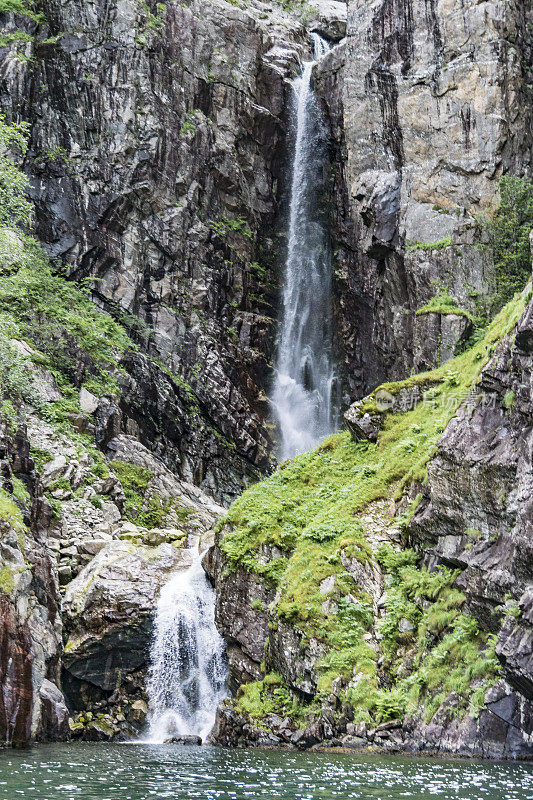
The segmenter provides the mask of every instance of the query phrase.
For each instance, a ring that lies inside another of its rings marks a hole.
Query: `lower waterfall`
[[[226,683],[227,673],[224,642],[215,625],[215,592],[204,572],[199,551],[191,549],[192,559],[191,565],[175,574],[163,588],[158,602],[154,625],[154,634],[150,656],[150,667],[147,689],[149,700],[149,720],[148,740],[155,743],[163,742],[168,738],[194,735],[205,739],[213,727],[217,706],[227,695]]]

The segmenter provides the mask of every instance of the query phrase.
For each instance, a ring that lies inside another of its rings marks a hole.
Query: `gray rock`
[[[64,455],[58,455],[53,459],[45,464],[42,470],[41,476],[43,484],[46,488],[54,481],[65,473],[67,468],[67,460]]]
[[[86,414],[93,414],[98,407],[99,402],[98,398],[86,389],[82,387],[79,392],[79,399],[81,410]]]

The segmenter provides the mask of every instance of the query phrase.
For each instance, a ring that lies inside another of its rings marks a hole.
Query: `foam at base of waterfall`
[[[307,451],[313,448],[322,431],[318,430],[315,421],[319,416],[317,412],[317,407],[321,400],[317,392],[311,393],[293,378],[279,373],[271,400],[283,435],[282,447],[280,455],[282,460]]]
[[[150,666],[147,690],[149,699],[148,742],[159,743],[171,737],[194,735],[205,739],[213,727],[217,706],[227,695],[227,672],[224,643],[216,628],[214,619],[215,593],[203,570],[200,553],[195,551],[190,566],[176,573],[162,589],[158,603],[154,623],[154,633],[150,656]]]

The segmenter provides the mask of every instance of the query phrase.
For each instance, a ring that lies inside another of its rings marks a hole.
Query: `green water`
[[[352,800],[431,800],[533,800],[533,764],[497,763],[318,753],[297,753],[280,751],[228,750],[206,747],[182,747],[177,745],[57,744],[37,746],[29,750],[0,752],[0,800],[51,800],[144,800],[170,798],[174,800],[212,800],[247,800],[251,798],[267,798],[271,800]]]

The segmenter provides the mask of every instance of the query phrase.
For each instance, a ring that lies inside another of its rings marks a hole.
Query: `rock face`
[[[68,735],[68,713],[60,688],[60,663],[62,648],[62,625],[60,611],[60,600],[53,560],[47,547],[46,539],[51,509],[42,491],[30,452],[26,430],[22,426],[13,436],[3,421],[0,428],[0,468],[3,487],[1,496],[0,545],[1,564],[0,573],[0,743],[21,746],[31,739],[61,739]],[[5,493],[13,489],[13,481],[24,487],[23,512]]]
[[[444,0],[429,3],[419,0],[349,0],[347,38],[322,61],[316,72],[317,87],[329,112],[334,142],[334,234],[337,257],[337,317],[350,389],[360,395],[384,380],[393,380],[443,362],[464,333],[460,327],[447,325],[448,350],[439,352],[435,328],[445,323],[414,315],[443,286],[447,286],[461,307],[470,311],[491,292],[491,269],[486,255],[475,246],[479,238],[475,214],[487,212],[497,200],[499,176],[507,170],[521,175],[532,168],[531,83],[526,65],[531,63],[531,9],[518,0],[481,3],[471,0],[458,4]]]
[[[430,466],[428,484],[423,490],[422,500],[409,527],[409,535],[414,543],[424,548],[426,562],[433,567],[438,562],[463,569],[458,582],[465,594],[472,613],[488,629],[498,634],[496,649],[509,689],[494,698],[494,712],[500,719],[505,741],[501,755],[513,754],[523,737],[533,734],[533,661],[531,647],[533,640],[532,599],[533,560],[533,440],[532,413],[533,319],[531,303],[516,330],[502,342],[489,365],[484,369],[478,389],[462,407],[441,438],[437,454]]]
[[[39,28],[9,14],[7,31],[26,25],[35,36],[33,70],[16,58],[16,47],[3,51],[1,102],[8,115],[30,120],[33,134],[26,164],[37,212],[36,232],[51,254],[64,260],[73,279],[94,278],[93,296],[105,309],[128,321],[143,351],[126,359],[120,404],[111,410],[115,427],[148,442],[178,475],[225,499],[235,496],[246,482],[268,469],[271,440],[264,421],[268,410],[264,394],[269,379],[280,241],[273,232],[284,158],[286,75],[294,74],[310,43],[299,17],[285,12],[277,3],[250,3],[244,8],[224,0],[165,4],[107,1],[103,5],[83,0],[67,4],[53,1],[47,4],[46,23]],[[340,3],[332,3],[336,36],[344,32]],[[317,26],[331,18],[327,9],[317,17]]]
[[[147,497],[157,497],[162,504],[173,504],[160,527],[147,529],[120,518],[111,527],[112,535],[105,538],[82,539],[78,546],[86,565],[65,588],[62,606],[64,628],[68,637],[62,660],[63,687],[73,716],[71,724],[73,735],[89,739],[127,738],[140,732],[146,716],[148,699],[145,688],[155,611],[161,588],[177,570],[186,568],[191,562],[190,548],[202,540],[202,550],[210,544],[209,533],[223,509],[196,487],[181,482],[139,442],[121,434],[109,444],[117,463],[129,463],[151,475],[147,490]]]

